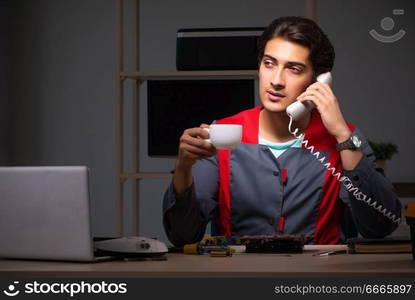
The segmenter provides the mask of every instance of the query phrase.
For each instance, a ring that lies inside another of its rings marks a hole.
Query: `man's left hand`
[[[334,136],[338,143],[343,142],[349,138],[351,131],[347,125],[342,114],[338,101],[331,88],[328,84],[325,83],[315,82],[308,87],[297,99],[300,101],[313,101],[321,115],[322,120],[324,125],[330,134]]]

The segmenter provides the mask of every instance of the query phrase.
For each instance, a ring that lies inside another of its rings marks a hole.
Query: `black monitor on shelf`
[[[253,79],[227,79],[223,80],[148,80],[148,156],[177,156],[179,139],[185,129],[199,126],[202,123],[210,124],[215,120],[221,119],[247,109],[254,107],[255,103],[255,88]]]

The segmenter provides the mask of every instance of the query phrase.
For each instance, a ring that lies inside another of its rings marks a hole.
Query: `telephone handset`
[[[304,114],[305,113],[311,111],[315,106],[315,104],[311,101],[306,101],[302,102],[298,101],[295,101],[295,102],[289,105],[286,110],[287,114],[295,121],[301,118]],[[331,85],[332,81],[332,76],[330,72],[325,73],[321,74],[317,77],[317,81],[322,83],[326,83]]]
[[[299,134],[299,128],[292,129],[293,121],[298,120],[305,113],[312,110],[316,105],[311,101],[299,102],[301,101],[296,101],[288,106],[286,111],[290,119],[288,127],[289,132],[295,137],[301,140],[301,145],[311,153],[336,179],[344,185],[349,192],[351,192],[356,199],[365,203],[393,222],[399,224],[401,220],[400,217],[394,214],[389,210],[383,207],[383,205],[378,203],[363,193],[358,188],[353,185],[351,180],[346,176],[342,176],[341,172],[336,172],[336,168],[332,166],[330,162],[326,162],[326,157],[322,156],[320,152],[315,150],[314,145],[309,145],[309,141],[304,138],[304,133]],[[329,72],[318,75],[317,80],[319,82],[330,84],[332,83],[332,77],[330,72]]]

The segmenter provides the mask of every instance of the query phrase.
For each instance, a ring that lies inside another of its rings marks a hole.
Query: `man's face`
[[[289,104],[293,103],[296,99],[312,82],[313,74],[313,70],[311,62],[309,59],[310,50],[305,47],[295,43],[291,42],[279,37],[268,40],[264,51],[264,55],[260,63],[259,72],[259,87],[260,97],[262,104],[267,111],[274,112],[284,112]]]

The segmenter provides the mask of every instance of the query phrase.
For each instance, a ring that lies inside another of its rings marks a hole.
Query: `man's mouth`
[[[280,92],[278,92],[271,90],[267,90],[267,94],[269,99],[270,100],[274,102],[275,101],[279,101],[285,97],[286,97],[286,95]]]

